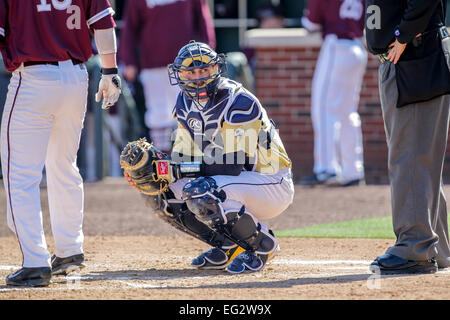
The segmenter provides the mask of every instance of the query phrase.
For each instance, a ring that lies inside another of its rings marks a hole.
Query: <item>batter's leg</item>
[[[49,207],[52,229],[55,245],[55,253],[57,257],[62,258],[82,253],[84,238],[82,228],[84,199],[83,182],[76,163],[81,131],[85,114],[88,84],[87,73],[79,68],[74,67],[63,73],[74,83],[70,86],[65,85],[64,97],[60,97],[63,102],[55,113],[55,124],[52,130],[49,142],[46,163],[47,182]],[[72,69],[73,74],[69,74]]]
[[[23,267],[50,267],[50,259],[44,234],[40,198],[40,185],[49,136],[52,125],[51,111],[52,103],[48,99],[49,94],[39,86],[39,82],[35,82],[28,71],[14,72],[11,79],[2,118],[1,135],[1,147],[3,178],[6,192],[7,217],[8,225],[17,237],[23,257]]]

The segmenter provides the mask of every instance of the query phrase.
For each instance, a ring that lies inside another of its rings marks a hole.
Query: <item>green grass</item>
[[[349,221],[329,223],[327,224],[319,224],[300,228],[279,230],[275,231],[275,235],[279,237],[292,237],[315,238],[384,238],[388,239],[395,238],[393,230],[391,215],[387,217],[375,218],[369,218]]]
[[[362,238],[385,239],[395,239],[392,223],[392,219],[391,215],[386,217],[374,218],[369,218],[349,221],[320,224],[293,229],[276,230],[274,234],[278,237],[288,237],[311,238]],[[448,217],[448,223],[450,226],[450,214]]]

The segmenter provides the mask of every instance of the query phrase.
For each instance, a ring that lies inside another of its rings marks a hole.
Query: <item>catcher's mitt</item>
[[[168,190],[169,185],[173,179],[172,178],[170,162],[170,158],[164,153],[155,148],[152,144],[147,142],[145,138],[143,138],[136,141],[129,142],[124,148],[120,157],[120,165],[132,180],[138,190],[142,193],[153,196]]]

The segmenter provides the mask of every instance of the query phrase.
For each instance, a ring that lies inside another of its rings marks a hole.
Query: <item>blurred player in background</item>
[[[103,99],[102,108],[106,109],[116,103],[121,91],[120,79],[117,74],[114,12],[107,0],[68,0],[62,1],[50,0],[34,1],[0,0],[0,47],[6,68],[12,75],[4,108],[1,129],[1,160],[7,200],[7,222],[12,231],[16,234],[23,257],[22,269],[6,277],[6,284],[18,286],[44,286],[50,283],[52,274],[65,274],[70,271],[84,266],[83,242],[84,238],[82,229],[84,196],[83,191],[83,182],[76,164],[78,147],[85,114],[88,85],[88,76],[84,64],[92,55],[90,32],[94,34],[95,41],[101,57],[102,73],[96,96],[97,102]],[[48,251],[43,227],[39,185],[41,181],[44,164],[46,169],[49,209],[56,254],[51,257]]]
[[[358,185],[364,183],[363,142],[360,117],[357,111],[358,107],[363,77],[367,62],[367,53],[361,40],[364,27],[364,0],[310,0],[302,18],[302,24],[309,32],[321,31],[324,40],[318,59],[312,84],[311,113],[314,132],[314,166],[312,175],[299,181],[304,185],[313,185],[322,184],[342,186]]]
[[[166,152],[170,152],[171,144],[170,137],[172,130],[176,127],[176,123],[171,114],[179,88],[170,85],[167,78],[167,66],[177,54],[178,49],[192,39],[204,42],[215,48],[215,34],[213,22],[207,0],[128,0],[126,4],[123,29],[121,33],[119,49],[119,59],[125,66],[123,74],[127,81],[134,82],[138,74],[143,87],[146,105],[145,124],[150,130],[150,138],[156,147]]]

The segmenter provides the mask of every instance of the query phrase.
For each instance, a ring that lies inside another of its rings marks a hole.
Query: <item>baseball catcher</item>
[[[167,66],[171,85],[178,85],[181,90],[172,113],[179,123],[170,157],[157,149],[144,139],[128,143],[122,152],[120,161],[128,183],[144,195],[147,203],[159,217],[174,227],[208,244],[212,247],[192,260],[191,266],[203,269],[225,269],[231,273],[261,270],[280,248],[274,234],[261,220],[277,217],[292,203],[294,191],[291,175],[291,163],[273,123],[269,118],[257,98],[240,84],[225,77],[226,67],[225,56],[217,53],[204,43],[192,41],[180,50],[173,64]]]

